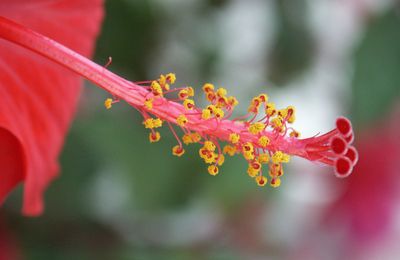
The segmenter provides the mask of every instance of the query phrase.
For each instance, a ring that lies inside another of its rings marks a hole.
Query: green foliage
[[[157,38],[157,29],[158,27],[157,18],[162,12],[152,5],[152,1],[135,1],[114,0],[110,1],[106,1],[106,14],[102,29],[102,33],[98,41],[96,52],[96,59],[100,62],[107,62],[106,58],[110,56],[113,58],[111,69],[117,69],[119,73],[132,78],[132,76],[139,78],[147,78],[146,70],[151,52],[155,45],[159,42]]]
[[[355,59],[355,71],[353,85],[352,107],[354,123],[358,126],[364,126],[378,119],[389,112],[395,101],[400,99],[400,19],[400,15],[393,10],[385,15],[376,19],[372,20],[362,41],[356,52]]]
[[[271,56],[268,60],[270,64],[268,71],[269,79],[278,85],[282,85],[292,80],[307,69],[312,59],[313,42],[309,31],[307,27],[306,19],[308,10],[305,1],[278,0],[276,3],[278,13],[277,18],[277,35],[271,52]]]

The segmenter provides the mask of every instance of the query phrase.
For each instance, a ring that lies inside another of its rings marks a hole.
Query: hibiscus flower
[[[324,134],[302,139],[292,125],[296,117],[294,106],[277,109],[266,94],[260,94],[252,99],[246,115],[239,117],[233,117],[233,111],[238,102],[235,96],[228,96],[225,88],[215,88],[213,84],[207,83],[203,85],[203,91],[210,104],[204,108],[197,107],[192,99],[195,90],[191,87],[172,87],[176,80],[175,74],[160,75],[159,79],[137,82],[133,82],[126,80],[98,65],[64,45],[8,18],[0,17],[0,37],[25,48],[20,55],[11,72],[18,71],[30,73],[32,65],[40,58],[36,56],[30,60],[21,62],[28,50],[41,55],[90,80],[110,93],[111,97],[103,103],[108,110],[122,99],[139,111],[144,118],[143,124],[149,131],[149,142],[156,142],[160,140],[160,134],[156,129],[166,124],[178,142],[172,149],[172,154],[181,157],[185,152],[183,144],[199,143],[203,145],[198,152],[200,156],[208,166],[208,173],[214,176],[219,173],[219,168],[225,161],[225,154],[232,155],[241,154],[248,163],[247,173],[260,187],[268,184],[273,187],[279,187],[284,172],[282,164],[290,162],[290,156],[297,156],[313,161],[332,166],[337,177],[343,178],[349,175],[357,161],[357,151],[352,145],[354,138],[351,122],[342,116],[337,119],[335,128]],[[61,77],[62,81],[57,76],[70,73],[53,64],[41,63],[40,70],[46,72],[46,77],[41,77],[35,72],[24,78],[34,85],[30,88],[24,90],[20,81],[14,82],[12,78],[6,78],[5,82],[15,84],[4,93],[9,98],[0,115],[0,125],[4,125],[3,130],[3,137],[9,144],[8,151],[14,149],[13,153],[5,152],[9,160],[13,160],[13,165],[20,168],[8,170],[8,185],[3,188],[4,195],[19,181],[25,180],[24,213],[29,214],[39,214],[43,208],[41,197],[44,188],[57,172],[56,160],[62,143],[64,134],[72,115],[71,108],[75,106],[77,90],[75,78],[71,78],[71,83],[65,77]],[[10,60],[14,54],[12,50],[3,55]],[[181,139],[175,130],[177,126],[184,134]],[[220,141],[229,143],[223,149],[220,145]],[[65,86],[69,86],[64,94]]]

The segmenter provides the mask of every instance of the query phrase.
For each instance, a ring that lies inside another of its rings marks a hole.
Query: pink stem
[[[152,114],[166,121],[175,123],[178,116],[186,113],[185,108],[180,103],[173,102],[161,97],[155,98],[155,100],[160,101],[162,105],[154,105],[151,111],[144,106],[145,97],[149,94],[149,91],[139,85],[124,79],[66,47],[42,35],[12,21],[4,17],[0,17],[0,37],[23,47],[41,55],[63,66],[80,75],[114,95],[124,100],[135,108]],[[197,132],[202,135],[209,134],[216,138],[227,141],[232,130],[237,133],[241,133],[241,141],[246,142],[257,143],[257,137],[248,132],[246,125],[242,122],[234,122],[240,118],[247,118],[249,114],[234,120],[223,119],[218,121],[218,128],[212,120],[202,120],[200,115],[192,115],[185,127],[189,130]],[[263,130],[262,134],[267,136],[275,142],[267,149],[277,150],[307,158],[304,148],[307,143],[300,140],[295,140],[283,137],[276,137],[273,132]]]

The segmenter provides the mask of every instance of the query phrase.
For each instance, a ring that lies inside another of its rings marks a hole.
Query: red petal
[[[2,172],[0,180],[0,204],[9,192],[19,181],[25,181],[23,212],[28,215],[38,215],[43,211],[42,194],[49,181],[56,176],[58,171],[58,156],[75,110],[80,90],[81,79],[66,69],[38,55],[6,41],[0,40],[0,103],[0,161]],[[63,44],[86,56],[90,56],[93,50],[94,41],[99,31],[99,27],[102,17],[102,0],[61,0],[57,1],[39,0],[34,1],[22,0],[3,0],[0,4],[0,14],[18,22]]]

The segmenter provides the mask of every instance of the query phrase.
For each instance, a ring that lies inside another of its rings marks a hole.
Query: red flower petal
[[[0,40],[0,145],[0,163],[1,167],[0,188],[0,204],[4,200],[7,194],[21,181],[25,181],[23,212],[28,215],[38,215],[43,211],[42,194],[46,186],[56,175],[58,171],[57,159],[67,130],[74,113],[80,90],[81,80],[79,76],[56,64],[36,54],[4,40]],[[99,27],[102,17],[102,0],[61,0],[57,1],[39,0],[35,1],[19,0],[3,0],[0,4],[0,14],[27,26],[40,33],[52,38],[86,56],[91,56],[94,41],[99,31]]]

